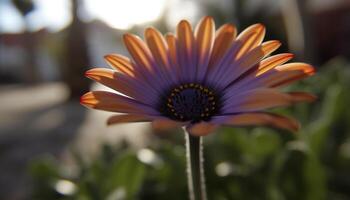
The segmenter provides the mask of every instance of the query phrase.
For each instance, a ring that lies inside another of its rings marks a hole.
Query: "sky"
[[[70,0],[56,0],[52,1],[44,0],[33,0],[35,4],[35,10],[28,15],[26,21],[24,21],[21,15],[15,8],[12,4],[10,0],[2,0],[0,3],[0,32],[19,32],[23,31],[27,23],[28,29],[34,31],[46,27],[51,31],[56,31],[61,29],[67,25],[71,21],[71,16],[69,12],[70,4]]]
[[[82,19],[86,21],[90,21],[95,19],[99,19],[103,21],[113,28],[120,29],[128,29],[136,25],[154,21],[160,17],[165,13],[166,20],[170,28],[183,18],[190,19],[191,22],[199,19],[201,1],[206,0],[81,0],[84,4],[79,12]],[[30,31],[36,31],[44,27],[53,32],[59,31],[66,27],[71,21],[70,5],[71,0],[33,0],[36,6],[35,10],[29,14],[27,20],[23,20],[19,12],[13,6],[10,0],[0,0],[0,32],[11,33],[22,32],[26,26]],[[322,5],[328,7],[330,2],[340,2],[345,0],[310,0],[312,7],[317,7],[317,5]],[[268,3],[281,2],[278,0],[249,0],[248,2],[255,5],[260,2]],[[219,0],[222,2],[232,0]]]
[[[135,25],[153,21],[159,18],[166,8],[167,4],[166,5],[167,0],[84,0],[84,4],[79,13],[81,18],[86,21],[95,19],[99,19],[105,22],[111,27],[119,29],[128,29]],[[30,31],[35,31],[45,27],[50,31],[59,31],[68,25],[71,21],[70,7],[71,8],[70,0],[33,0],[37,8],[27,16],[27,26]],[[10,0],[0,0],[0,32],[14,33],[23,31],[26,23],[25,22],[18,11],[13,6]]]

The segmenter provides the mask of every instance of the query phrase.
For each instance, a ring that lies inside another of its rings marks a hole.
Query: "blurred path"
[[[147,140],[146,135],[141,133],[145,131],[145,124],[140,124],[132,126],[128,125],[124,125],[107,128],[105,124],[106,118],[112,114],[100,111],[90,111],[79,104],[79,102],[65,102],[67,95],[67,90],[61,83],[51,83],[32,87],[18,85],[14,86],[0,86],[0,199],[12,200],[27,199],[30,183],[26,172],[28,162],[47,153],[58,157],[65,151],[67,151],[67,147],[73,146],[84,152],[95,151],[100,143],[104,141],[114,142],[119,141],[124,136],[136,146],[142,146]]]
[[[0,88],[0,157],[1,161],[0,170],[0,199],[24,199],[29,189],[28,177],[26,174],[26,166],[29,161],[39,155],[46,153],[50,153],[57,156],[76,135],[77,130],[84,119],[86,110],[77,103],[64,103],[67,94],[64,87],[59,84],[50,84],[32,87],[14,86]]]

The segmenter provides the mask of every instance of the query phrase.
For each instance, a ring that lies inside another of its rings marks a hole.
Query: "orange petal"
[[[269,79],[265,81],[265,85],[275,88],[276,87],[281,87],[287,85],[288,85],[294,82],[310,76],[310,75],[305,73],[302,71],[281,71],[279,72],[274,74],[268,78]]]
[[[218,125],[216,124],[205,122],[201,122],[199,123],[195,123],[197,124],[190,125],[186,127],[187,131],[192,135],[197,136],[205,136],[209,134],[214,132],[218,127]]]
[[[156,63],[158,63],[154,65],[155,70],[159,73],[155,76],[157,76],[164,81],[162,82],[173,84],[176,80],[172,73],[171,72],[167,49],[168,48],[166,43],[165,40],[160,32],[155,29],[151,28],[147,28],[145,32],[145,35],[146,41],[152,53]]]
[[[275,50],[280,46],[280,42],[278,41],[268,41],[270,42],[266,42],[259,46],[255,48],[248,53],[242,57],[237,61],[232,64],[232,65],[236,66],[234,68],[236,72],[232,73],[235,74],[239,75],[244,71],[246,71],[252,67],[256,64],[264,57],[265,57],[271,53]]]
[[[263,50],[265,58],[267,56],[276,50],[281,46],[281,42],[277,40],[269,40],[271,41],[267,41],[261,44],[263,45],[260,46],[263,46]]]
[[[226,87],[228,80],[226,79],[232,80],[231,76],[227,76],[227,74],[232,74],[232,72],[229,73],[226,71],[231,70],[235,70],[231,68],[233,67],[228,67],[233,63],[237,62],[238,58],[237,59],[237,54],[241,48],[244,44],[244,40],[245,38],[239,40],[235,40],[225,54],[211,69],[212,69],[207,78],[216,85],[220,85],[220,87]],[[217,80],[222,80],[223,76],[226,80],[225,84],[221,83],[222,82]],[[250,38],[250,35],[246,36]],[[225,76],[222,75],[226,74],[225,75]],[[236,75],[238,74],[233,74]]]
[[[145,32],[145,37],[147,44],[151,51],[155,60],[156,60],[158,64],[164,67],[169,68],[169,65],[167,53],[167,45],[161,33],[160,32],[153,28],[147,28]]]
[[[183,20],[178,24],[176,32],[180,47],[182,50],[186,51],[187,54],[190,55],[192,54],[194,38],[191,26],[188,21],[184,20]]]
[[[98,109],[107,111],[116,112],[126,113],[143,114],[141,113],[148,114],[157,115],[156,111],[150,107],[137,102],[137,101],[130,99],[114,93],[102,91],[96,91],[92,92],[89,92],[85,94],[81,97],[80,102],[81,104],[90,108]]]
[[[148,48],[140,38],[134,35],[130,34],[125,34],[123,38],[126,46],[131,55],[134,59],[138,66],[141,66],[149,70],[149,71],[153,71],[152,66],[151,60],[152,60],[151,54]]]
[[[265,59],[266,60],[261,61],[259,65],[258,70],[254,75],[258,76],[274,68],[279,65],[283,64],[293,58],[293,54],[289,53],[285,53],[281,54],[275,55]]]
[[[177,41],[175,36],[169,33],[165,36],[167,44],[168,44],[168,52],[170,60],[171,66],[172,66],[171,68],[173,73],[171,74],[175,74],[178,77],[180,73],[179,62],[178,64],[177,45]]]
[[[256,89],[234,95],[226,101],[223,108],[223,112],[231,113],[235,112],[242,112],[255,111],[282,106],[291,105],[292,101],[289,95],[278,91],[279,90],[262,88],[260,89]]]
[[[113,68],[117,70],[130,76],[134,76],[134,72],[133,67],[131,63],[130,59],[124,56],[116,54],[111,54],[104,56],[105,59],[108,64]]]
[[[259,45],[262,42],[265,35],[265,29],[264,25],[260,24],[255,24],[251,26],[250,26],[238,35],[237,40],[241,41],[242,43],[242,45],[236,57],[239,58],[247,52],[252,49]]]
[[[300,127],[300,126],[299,122],[294,119],[288,118],[287,117],[275,114],[267,113],[243,113],[245,114],[240,114],[228,116],[217,117],[214,120],[226,125],[241,126],[258,126],[262,125],[271,126],[277,128],[285,129],[293,132],[297,131]]]
[[[194,36],[192,30],[192,28],[188,21],[184,20],[182,20],[178,25],[176,30],[177,38],[178,49],[177,50],[179,61],[178,59],[181,69],[181,76],[183,76],[189,81],[193,81],[196,74],[195,57],[194,40]]]
[[[108,118],[107,123],[107,125],[119,124],[121,123],[138,122],[148,122],[152,120],[154,118],[146,115],[127,114],[121,114],[123,115],[114,115]]]
[[[149,49],[143,41],[138,37],[134,35],[130,34],[125,34],[123,38],[126,46],[131,55],[132,56],[136,63],[135,67],[140,75],[144,79],[145,83],[149,85],[150,87],[159,92],[162,90],[161,86],[169,85],[168,79],[164,77],[164,76],[158,67],[159,66],[154,63],[155,62]]]
[[[237,33],[236,27],[234,25],[230,24],[226,24],[222,26],[217,30],[213,48],[211,55],[210,61],[209,63],[210,67],[213,67],[225,54],[230,47],[233,41],[236,37]]]
[[[314,95],[309,93],[303,92],[287,92],[289,93],[286,93],[290,95],[293,102],[312,102],[316,100],[317,98],[318,97]]]
[[[229,91],[229,95],[225,95],[227,96],[231,96],[243,90],[245,91],[260,88],[274,88],[279,87],[290,84],[295,81],[302,79],[310,75],[304,73],[304,72],[299,70],[291,71],[280,71],[273,69],[270,70],[256,77],[254,75],[245,77],[245,78],[236,82],[226,90]]]
[[[256,80],[252,81],[252,84],[258,84],[269,87],[279,87],[284,86],[296,81],[312,75],[314,74],[315,70],[312,66],[304,63],[291,63],[287,64],[278,66],[273,69],[266,72],[257,77],[256,76]]]
[[[247,73],[244,73],[251,69],[259,63],[262,58],[268,55],[273,51],[277,49],[280,45],[280,41],[268,41],[270,42],[266,42],[252,50],[238,60],[231,63],[229,67],[225,70],[221,70],[221,72],[216,75],[216,79],[212,79],[215,81],[213,82],[219,82],[220,79],[220,84],[224,85],[225,86],[231,83],[237,79],[238,78],[245,78],[241,75],[247,76]],[[227,74],[232,74],[232,76],[224,76]]]
[[[175,121],[170,119],[164,118],[160,118],[162,119],[156,119],[153,121],[152,122],[152,127],[157,130],[164,130],[176,128],[179,128],[185,125],[188,122],[183,122]]]
[[[279,66],[275,68],[276,70],[281,71],[293,71],[297,70],[302,71],[307,74],[309,75],[313,75],[315,72],[315,71],[314,67],[308,64],[304,63],[300,63],[294,62],[296,63],[291,63]]]
[[[127,80],[128,78],[119,73],[112,70],[107,69],[103,68],[95,68],[87,71],[85,74],[87,77],[100,83],[106,86],[116,90],[124,94],[132,97],[136,97],[137,95],[135,88],[132,88],[130,81]]]
[[[198,77],[201,79],[205,75],[208,64],[210,58],[210,54],[213,43],[214,36],[215,30],[215,25],[212,17],[204,17],[199,23],[196,29],[195,33],[196,37],[196,41],[198,49],[198,64],[197,66],[201,68],[199,69],[198,70]]]

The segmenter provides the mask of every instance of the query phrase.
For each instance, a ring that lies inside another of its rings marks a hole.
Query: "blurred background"
[[[154,26],[164,33],[172,31],[179,20],[187,19],[194,25],[204,15],[214,16],[217,26],[227,22],[235,23],[240,31],[251,24],[260,22],[267,26],[267,39],[279,39],[283,45],[277,52],[292,52],[297,56],[294,60],[312,63],[318,70],[316,75],[286,89],[310,91],[320,97],[314,104],[301,104],[285,109],[274,109],[279,113],[298,118],[302,124],[302,130],[296,134],[265,128],[224,128],[205,138],[205,164],[209,199],[219,200],[242,199],[293,200],[297,199],[318,200],[326,199],[337,200],[350,200],[350,111],[348,107],[350,98],[350,0],[142,0],[0,0],[0,199],[8,200],[29,199],[41,200],[62,199],[95,200],[153,199],[172,200],[187,199],[184,140],[181,130],[170,130],[166,132],[154,132],[147,123],[130,124],[106,127],[105,122],[110,113],[87,109],[79,105],[79,96],[91,89],[107,89],[93,83],[83,76],[86,70],[93,67],[107,67],[103,60],[104,55],[110,53],[127,54],[122,43],[122,35],[126,32],[142,35],[146,26]]]

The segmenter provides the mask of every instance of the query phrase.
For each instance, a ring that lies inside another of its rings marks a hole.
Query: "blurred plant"
[[[77,155],[75,156],[79,168],[77,173],[69,176],[52,158],[45,158],[31,165],[30,171],[34,178],[34,182],[33,199],[39,199],[117,199],[168,199],[168,195],[176,199],[180,198],[178,189],[182,190],[181,194],[183,198],[187,198],[186,191],[187,191],[186,184],[185,173],[181,170],[182,176],[176,173],[177,169],[183,169],[184,157],[184,149],[177,147],[174,149],[173,145],[163,144],[155,153],[152,149],[145,148],[138,151],[132,151],[126,146],[115,148],[106,145],[102,147],[101,155],[90,163],[83,161],[82,157]]]
[[[335,59],[324,67],[315,77],[293,86],[293,89],[303,88],[315,93],[320,97],[317,103],[311,105],[298,105],[288,109],[281,109],[277,111],[284,114],[296,116],[302,121],[303,127],[301,131],[295,135],[278,130],[273,130],[264,128],[240,129],[222,128],[213,136],[208,136],[205,141],[205,159],[208,195],[209,199],[219,200],[230,199],[265,199],[272,200],[295,199],[320,200],[325,199],[350,199],[350,170],[350,114],[347,110],[350,99],[350,71],[349,64],[340,59]],[[51,158],[46,158],[33,162],[30,169],[33,180],[33,199],[152,199],[156,200],[165,199],[174,200],[187,198],[186,175],[183,171],[185,160],[182,134],[172,134],[174,138],[162,139],[159,145],[146,148],[135,151],[126,146],[115,148],[103,145],[101,154],[90,162],[83,162],[80,156],[75,156],[78,170],[75,174],[67,174],[63,165]]]

